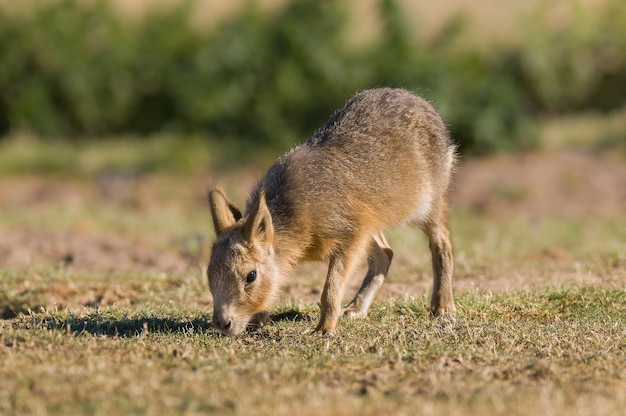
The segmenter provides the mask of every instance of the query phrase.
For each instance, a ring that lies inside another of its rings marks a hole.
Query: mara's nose
[[[222,318],[215,318],[214,321],[214,326],[223,331],[227,331],[231,328],[232,324],[231,320],[227,320]]]

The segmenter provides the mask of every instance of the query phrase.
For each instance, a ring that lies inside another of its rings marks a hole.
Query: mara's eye
[[[252,270],[254,271],[249,272],[247,276],[246,277],[246,283],[245,281],[246,286],[250,284],[255,281],[257,277],[257,273],[256,270]]]

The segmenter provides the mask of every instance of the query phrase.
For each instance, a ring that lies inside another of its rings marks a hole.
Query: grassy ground
[[[341,320],[337,336],[329,338],[310,333],[318,318],[318,303],[325,265],[311,264],[300,267],[285,288],[280,304],[272,312],[272,324],[238,338],[221,337],[210,327],[211,300],[203,272],[212,233],[204,196],[205,187],[218,180],[239,203],[259,170],[248,166],[226,171],[219,179],[180,162],[205,163],[213,169],[221,163],[209,146],[177,154],[166,138],[160,146],[118,141],[81,149],[70,146],[53,151],[31,141],[5,143],[0,158],[7,163],[0,179],[0,375],[0,414],[64,415],[69,414],[402,414],[490,414],[513,415],[548,414],[621,414],[626,404],[626,233],[622,194],[624,161],[619,156],[599,154],[583,159],[547,154],[499,157],[461,163],[453,191],[451,225],[455,250],[455,289],[458,312],[456,320],[434,320],[426,313],[431,282],[427,241],[413,229],[395,229],[387,236],[396,253],[390,275],[367,320]],[[604,189],[614,189],[614,201],[603,210],[599,199],[610,200]],[[36,155],[50,161],[48,170],[37,171]],[[345,297],[348,301],[360,281],[355,276]],[[568,201],[576,200],[582,210],[567,210]],[[560,185],[542,191],[544,181]],[[538,203],[550,197],[554,206]],[[572,174],[585,168],[582,179]],[[568,169],[554,173],[555,165]]]
[[[595,287],[506,292],[502,294],[459,294],[460,315],[455,321],[433,320],[426,315],[427,298],[397,298],[375,303],[369,320],[341,321],[339,334],[331,339],[310,333],[318,308],[309,304],[291,304],[275,311],[272,325],[241,338],[223,338],[208,327],[207,314],[179,303],[141,302],[129,308],[90,309],[78,314],[46,309],[19,317],[3,327],[0,338],[4,363],[0,373],[4,381],[0,396],[0,411],[5,414],[250,414],[252,408],[255,414],[440,414],[619,414],[626,404],[626,381],[624,377],[626,354],[626,293],[622,290],[609,290]],[[157,298],[173,300],[181,296],[177,290],[160,292]]]

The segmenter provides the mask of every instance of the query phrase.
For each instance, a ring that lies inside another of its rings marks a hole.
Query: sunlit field
[[[455,16],[465,16],[463,35],[449,44],[424,77],[436,82],[425,90],[457,123],[450,123],[453,141],[468,131],[451,188],[448,224],[454,249],[455,318],[434,319],[428,310],[432,280],[431,256],[425,236],[417,228],[401,227],[385,232],[394,254],[389,275],[366,319],[340,319],[335,336],[314,334],[327,264],[309,262],[298,267],[283,288],[268,325],[237,337],[224,337],[211,326],[213,304],[205,273],[214,236],[206,192],[217,184],[242,208],[249,190],[281,152],[289,149],[294,131],[283,116],[302,95],[300,78],[314,65],[333,82],[351,72],[342,67],[351,61],[326,59],[335,49],[309,48],[307,61],[272,51],[287,81],[275,80],[283,95],[274,97],[272,88],[253,90],[228,71],[208,84],[224,101],[209,109],[200,98],[188,113],[204,130],[186,133],[166,129],[91,137],[37,134],[36,127],[63,127],[67,114],[85,116],[84,127],[97,129],[129,115],[101,105],[89,85],[109,87],[108,78],[86,77],[73,84],[60,75],[46,88],[34,81],[15,112],[17,123],[30,114],[49,122],[19,124],[0,144],[0,415],[201,415],[622,415],[626,406],[626,110],[610,93],[606,110],[570,107],[568,100],[594,101],[595,92],[613,92],[610,82],[593,91],[601,80],[619,80],[620,50],[602,49],[601,62],[593,53],[551,72],[550,44],[533,56],[533,18],[545,6],[545,24],[559,28],[592,15],[608,0],[504,2],[494,0],[421,2],[399,1],[416,40],[434,39],[424,54],[438,52],[436,38]],[[374,43],[383,31],[377,0],[348,0],[349,17],[342,35],[354,51]],[[514,60],[483,80],[480,70],[489,67],[491,51],[505,51],[526,42],[518,58],[534,62],[532,103],[519,98],[527,86],[506,89],[515,78],[498,77],[516,71],[522,63]],[[137,67],[139,75],[161,63],[169,69],[157,77],[155,95],[137,95],[137,101],[175,93],[181,88],[157,89],[167,84],[186,88],[190,100],[201,88],[164,65],[194,43],[186,31],[180,48]],[[209,29],[242,11],[244,1],[199,1],[192,15],[194,29]],[[124,18],[140,20],[154,6],[178,5],[178,0],[110,1]],[[55,112],[47,93],[60,85],[96,112]],[[596,21],[573,32],[578,43],[562,43],[563,62],[572,57],[572,45],[598,50],[586,36],[602,25]],[[343,301],[349,303],[367,270],[364,263],[349,281]],[[257,39],[253,33],[237,39],[238,27],[226,38],[245,52]],[[248,124],[233,136],[218,133],[223,116],[233,117],[226,122]],[[0,0],[0,13],[24,13],[29,3]],[[261,11],[279,14],[287,0],[259,1]],[[161,46],[175,45],[165,26],[154,25]],[[256,62],[224,54],[225,69]],[[528,113],[522,123],[515,116],[540,102],[545,114]],[[469,45],[478,52],[460,61],[449,58]],[[301,40],[297,29],[278,33],[290,42]],[[590,72],[599,68],[609,71],[594,85]],[[231,109],[261,109],[254,119]],[[196,56],[200,68],[214,63],[201,54]],[[127,56],[123,49],[111,48],[123,63]],[[131,95],[116,101],[133,109]],[[263,34],[275,33],[253,18]],[[276,106],[258,106],[271,95]],[[250,81],[255,70],[240,73]],[[0,92],[0,129],[4,109]],[[207,109],[207,119],[193,117]],[[314,85],[308,95],[324,90]],[[566,84],[565,92],[551,87]]]

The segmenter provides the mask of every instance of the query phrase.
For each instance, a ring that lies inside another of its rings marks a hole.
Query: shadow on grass
[[[52,330],[58,330],[77,335],[85,333],[110,337],[121,337],[126,338],[135,337],[143,334],[152,333],[170,334],[173,333],[193,333],[204,332],[218,334],[213,329],[210,320],[204,317],[187,320],[180,320],[173,318],[150,317],[130,318],[126,317],[119,319],[98,315],[92,315],[85,317],[69,317],[65,319],[59,319],[53,318],[45,320],[42,325],[45,329]]]
[[[271,315],[271,320],[274,322],[281,322],[285,321],[296,322],[305,321],[309,322],[314,320],[313,316],[305,314],[294,308],[283,312]]]
[[[70,316],[62,318],[54,317],[43,320],[40,325],[45,329],[62,331],[76,335],[85,333],[115,338],[119,337],[126,338],[136,337],[148,333],[170,334],[175,333],[195,333],[204,332],[208,335],[220,336],[220,332],[213,328],[209,317],[201,317],[189,320],[182,320],[171,317],[143,317],[133,318],[127,317],[117,318],[100,314],[93,314],[85,317]],[[303,313],[296,309],[291,309],[270,316],[272,322],[290,322],[313,321],[313,317]]]

